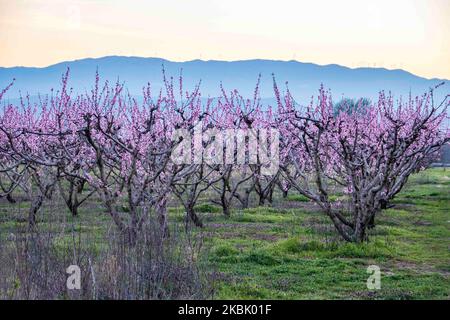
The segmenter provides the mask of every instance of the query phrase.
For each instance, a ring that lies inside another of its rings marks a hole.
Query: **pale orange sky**
[[[259,58],[286,60],[295,60],[325,64],[335,63],[351,67],[371,67],[400,68],[428,78],[435,77],[450,79],[450,0],[379,0],[375,1],[353,0],[279,0],[275,1],[223,0],[165,0],[161,1],[53,0],[0,0],[0,66],[45,66],[67,60],[110,55],[128,55],[148,57],[160,57],[176,61],[198,59],[235,60]]]

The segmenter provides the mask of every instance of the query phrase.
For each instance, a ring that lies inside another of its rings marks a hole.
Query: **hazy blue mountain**
[[[39,93],[49,93],[51,88],[59,88],[61,76],[69,66],[70,70],[70,85],[75,91],[82,92],[90,89],[94,82],[97,67],[102,80],[109,80],[114,82],[118,79],[125,84],[132,95],[139,96],[142,88],[147,82],[151,83],[155,93],[162,87],[162,68],[163,64],[168,76],[172,76],[177,80],[182,68],[185,87],[192,88],[201,80],[201,90],[204,97],[209,96],[219,96],[221,81],[226,90],[238,89],[245,97],[252,97],[258,76],[261,73],[261,96],[266,103],[273,103],[272,74],[273,73],[281,90],[285,90],[285,82],[288,81],[289,88],[298,102],[304,104],[308,103],[312,95],[316,96],[322,82],[326,88],[331,88],[335,102],[343,96],[355,98],[362,97],[376,99],[380,90],[392,91],[397,96],[407,96],[410,91],[415,95],[424,93],[427,89],[443,81],[439,79],[426,79],[402,70],[389,70],[382,68],[359,68],[353,69],[337,65],[319,65],[294,61],[255,60],[235,61],[231,62],[210,60],[210,61],[195,60],[186,62],[172,62],[165,59],[113,56],[94,59],[85,59],[60,63],[43,68],[20,67],[0,68],[0,88],[6,86],[14,77],[16,81],[13,87],[4,97],[10,101],[17,99],[21,92],[35,96]],[[442,97],[449,92],[449,83],[438,91],[438,97]]]

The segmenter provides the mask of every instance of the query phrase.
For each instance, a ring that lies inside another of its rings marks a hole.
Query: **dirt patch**
[[[401,261],[396,261],[389,267],[387,271],[383,272],[390,272],[395,273],[395,269],[400,270],[404,270],[411,271],[422,274],[430,274],[437,273],[447,278],[450,278],[450,272],[442,270],[439,269],[432,265],[426,264],[416,264],[411,262]]]
[[[25,197],[27,196],[19,195],[14,195],[13,198],[15,202],[16,203],[11,204],[7,199],[6,197],[0,197],[0,204],[6,203],[9,204],[13,205],[22,202],[29,202],[29,198]]]
[[[215,230],[208,232],[208,236],[213,236],[218,237],[223,239],[244,238],[250,238],[258,240],[268,241],[273,242],[278,240],[287,238],[287,236],[278,234],[276,235],[267,233],[266,231],[273,228],[273,225],[268,225],[256,223],[237,224],[227,223],[211,223],[206,225],[207,227]],[[231,231],[218,231],[217,229],[225,229]]]
[[[410,211],[417,211],[416,205],[409,203],[403,203],[399,204],[395,203],[393,209],[394,209]]]
[[[320,212],[320,208],[316,203],[308,201],[309,202],[293,201],[284,201],[279,204],[280,209],[301,209],[308,212]]]
[[[238,224],[228,223],[206,223],[205,225],[209,228],[215,229],[224,228],[231,228],[236,229],[236,228],[240,229],[253,230],[263,230],[272,229],[275,225],[276,224],[265,225],[267,224],[257,223],[242,223]]]
[[[217,281],[230,282],[235,281],[239,278],[238,277],[224,272],[223,272],[218,271],[211,273],[212,278]]]
[[[335,228],[329,220],[324,220],[324,218],[313,216],[305,219],[301,224],[301,225],[318,233],[325,233],[329,234],[332,233],[336,233]]]
[[[414,295],[412,291],[407,290],[393,289],[388,290],[376,291],[366,290],[368,291],[357,291],[350,293],[350,297],[356,299],[371,300],[384,299],[409,300],[413,299]]]
[[[433,224],[432,222],[419,220],[412,223],[415,225],[418,226],[432,226]]]
[[[288,238],[279,235],[260,233],[249,233],[245,234],[237,232],[222,232],[218,233],[215,233],[214,236],[220,238],[224,239],[247,238],[251,238],[257,240],[267,241],[272,242],[279,241],[277,240]]]

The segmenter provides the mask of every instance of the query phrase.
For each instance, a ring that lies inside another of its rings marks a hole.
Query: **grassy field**
[[[396,200],[394,208],[384,211],[377,221],[377,226],[371,235],[369,243],[361,245],[340,242],[327,218],[316,211],[314,206],[297,196],[291,196],[289,202],[278,205],[284,209],[260,208],[238,211],[228,220],[216,214],[209,217],[206,229],[209,241],[213,244],[209,260],[216,265],[219,272],[219,288],[216,298],[231,299],[400,299],[450,299],[450,170],[430,169],[411,178],[408,184]],[[366,286],[367,266],[377,264],[381,269],[381,290],[369,291]]]
[[[370,242],[359,245],[341,242],[328,219],[320,213],[315,205],[292,193],[287,200],[278,199],[272,207],[261,207],[243,210],[235,209],[229,219],[222,215],[219,207],[205,203],[197,207],[205,223],[205,229],[194,231],[204,238],[206,250],[204,259],[215,278],[215,299],[450,299],[450,169],[430,169],[412,177],[404,189],[394,202],[395,207],[384,211],[376,220],[377,225],[370,235]],[[101,207],[96,202],[89,202],[80,211],[80,216],[73,219],[68,213],[59,216],[60,222],[73,223],[73,228],[82,233],[96,234],[105,230],[110,218],[102,213]],[[11,204],[0,202],[0,229],[5,234],[19,222],[11,220]],[[366,270],[369,265],[378,265],[381,269],[381,289],[373,291],[367,290],[366,281],[369,275]],[[184,216],[181,207],[171,207],[170,212],[171,220],[181,222]],[[27,204],[23,202],[13,206],[15,217],[24,214]],[[59,212],[68,212],[61,203]],[[42,221],[40,225],[51,222]]]

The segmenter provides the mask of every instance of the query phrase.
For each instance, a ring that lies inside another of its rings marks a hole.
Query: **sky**
[[[112,55],[159,57],[174,61],[184,61],[196,59],[211,60],[234,60],[257,59],[295,60],[320,64],[338,64],[350,67],[382,67],[390,69],[403,69],[427,78],[450,78],[450,0],[379,0],[375,1],[353,0],[278,0],[274,1],[256,0],[163,0],[159,1],[128,0],[124,1],[108,0],[0,0],[0,66],[46,66],[63,61]]]

